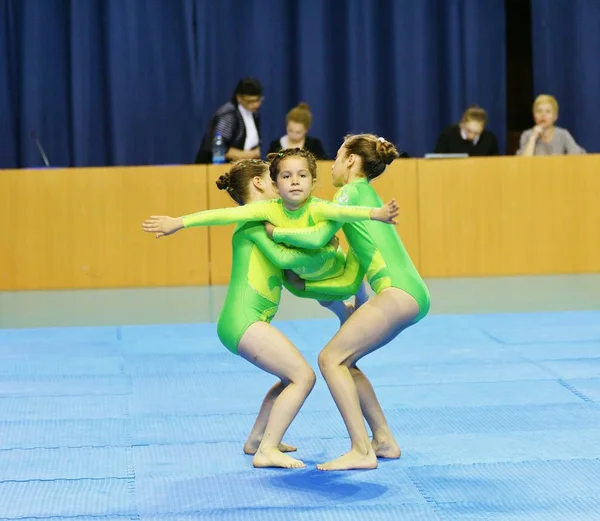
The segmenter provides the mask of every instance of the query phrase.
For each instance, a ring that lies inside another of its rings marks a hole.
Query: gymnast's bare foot
[[[396,441],[392,438],[393,439],[387,439],[379,440],[373,439],[371,443],[375,453],[378,458],[393,459],[397,459],[401,457],[401,450],[399,446]]]
[[[284,454],[279,450],[275,448],[269,448],[265,449],[259,449],[254,456],[253,461],[253,466],[256,468],[276,467],[281,468],[304,468],[306,465],[301,461]]]
[[[340,457],[329,462],[317,465],[317,469],[325,471],[347,470],[358,469],[373,469],[377,468],[378,464],[377,458],[374,451],[370,448],[367,454],[361,453],[354,449]]]
[[[245,444],[243,449],[245,454],[252,455],[256,454],[257,451],[260,444],[260,439],[256,440],[248,440]],[[297,447],[289,445],[285,443],[280,443],[278,447],[280,451],[284,453],[297,451]]]

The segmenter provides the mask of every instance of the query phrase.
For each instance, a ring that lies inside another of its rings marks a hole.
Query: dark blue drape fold
[[[596,0],[532,0],[532,33],[534,89],[536,94],[550,94],[556,97],[559,103],[559,120],[556,124],[570,130],[577,142],[589,152],[600,153],[600,110],[598,106],[598,94],[600,90],[600,2]]]
[[[457,120],[468,105],[478,103],[488,110],[491,128],[505,147],[505,32],[503,0],[249,0],[16,0],[1,0],[0,13],[0,168],[42,166],[42,160],[29,134],[36,132],[53,166],[84,166],[191,163],[212,112],[229,98],[237,81],[244,76],[258,77],[266,89],[262,113],[262,138],[267,142],[283,134],[285,113],[300,101],[308,102],[314,114],[312,135],[321,138],[332,156],[347,132],[374,132],[387,137],[413,156],[431,151],[442,127]]]

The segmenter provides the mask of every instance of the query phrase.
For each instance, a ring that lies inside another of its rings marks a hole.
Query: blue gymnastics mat
[[[0,519],[191,520],[199,519],[264,521],[299,520],[329,521],[530,520],[600,520],[600,312],[560,312],[490,315],[430,316],[360,364],[372,382],[404,453],[400,460],[382,462],[377,470],[327,473],[316,471],[315,464],[339,456],[350,447],[344,425],[320,376],[314,390],[288,432],[285,440],[296,445],[308,468],[295,470],[256,470],[241,449],[266,391],[276,381],[219,345],[214,324],[0,330]],[[273,322],[298,346],[315,369],[318,352],[338,328],[334,320]]]

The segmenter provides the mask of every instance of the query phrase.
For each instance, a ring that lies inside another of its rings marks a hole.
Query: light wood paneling
[[[208,284],[207,230],[188,231],[158,240],[142,232],[141,225],[142,220],[152,214],[176,215],[206,209],[206,167],[149,167],[43,170],[0,170],[0,217],[5,224],[2,253],[0,257],[0,290],[29,289],[96,288]]]
[[[421,265],[423,276],[474,276],[600,272],[600,206],[597,199],[600,192],[600,156],[516,157],[423,161],[419,165],[419,190]]]
[[[141,221],[151,214],[181,215],[216,207],[235,205],[226,193],[216,189],[215,180],[228,166],[197,166],[145,167],[48,170],[0,170],[0,217],[4,225],[0,262],[0,290],[138,287],[220,284],[228,283],[231,266],[231,237],[234,226],[196,228],[157,240],[141,231]],[[581,156],[476,158],[461,160],[397,160],[373,185],[384,201],[396,198],[401,208],[399,234],[423,276],[436,277],[600,272],[600,155]],[[320,162],[316,196],[331,200],[336,190],[330,183],[331,162]]]

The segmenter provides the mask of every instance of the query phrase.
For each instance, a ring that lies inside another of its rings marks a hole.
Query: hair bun
[[[220,175],[216,182],[217,188],[220,190],[229,190],[230,186],[230,176],[229,172],[224,174]]]
[[[297,106],[296,108],[303,110],[310,111],[310,108],[308,104],[304,102],[300,102]]]
[[[381,137],[377,141],[376,146],[376,150],[379,157],[381,161],[388,165],[392,163],[395,159],[399,157],[398,151],[394,145],[388,141]]]

